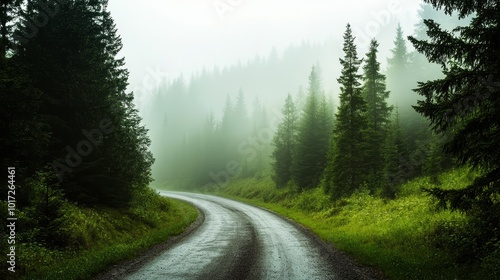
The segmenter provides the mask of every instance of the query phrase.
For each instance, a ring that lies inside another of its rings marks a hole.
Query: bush
[[[324,192],[322,188],[314,188],[316,189],[306,190],[301,193],[293,200],[294,208],[307,212],[319,212],[323,210],[327,209],[332,205],[331,201],[328,197]]]
[[[62,191],[49,186],[47,182],[48,178],[47,173],[39,172],[34,177],[25,181],[28,187],[31,191],[29,195],[29,205],[19,212],[19,224],[24,230],[19,235],[20,241],[24,243],[39,243],[52,248],[59,248],[67,246],[69,241],[68,237],[62,229],[66,219],[65,214],[65,207],[68,203],[65,199]]]
[[[47,248],[42,244],[34,242],[35,243],[23,243],[18,246],[19,253],[20,251],[18,262],[20,269],[17,273],[21,275],[26,274],[27,270],[31,273],[37,273],[43,268],[49,265],[60,262],[66,258],[68,258],[68,253],[63,251],[55,250],[51,250]]]
[[[134,192],[132,198],[130,212],[134,217],[134,218],[142,220],[150,226],[155,227],[161,223],[161,213],[167,212],[171,207],[167,200],[159,196],[153,189],[149,188],[143,188]]]
[[[428,238],[430,244],[438,249],[446,251],[457,263],[469,263],[477,260],[480,249],[477,245],[475,240],[473,231],[471,228],[470,222],[466,219],[462,221],[446,220],[439,221],[435,226],[433,230],[429,233]]]

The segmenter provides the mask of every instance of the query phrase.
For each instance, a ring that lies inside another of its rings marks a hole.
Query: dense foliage
[[[366,101],[363,97],[362,93],[361,80],[362,76],[358,72],[361,62],[358,58],[354,39],[350,25],[348,25],[344,36],[344,43],[343,50],[345,54],[344,58],[339,60],[342,67],[342,72],[338,81],[340,85],[340,102],[338,110],[336,114],[336,120],[330,152],[330,156],[329,165],[325,172],[327,191],[331,193],[333,197],[337,198],[352,194],[356,188],[360,186],[366,177],[367,166],[366,157],[366,132],[367,128],[366,105]]]
[[[285,104],[282,110],[283,118],[283,122],[279,125],[273,140],[274,146],[274,150],[272,155],[275,160],[273,166],[274,175],[273,178],[278,188],[279,187],[283,187],[292,179],[293,171],[293,167],[290,163],[294,162],[294,156],[296,149],[297,125],[297,110],[291,95],[289,94],[286,99]]]
[[[146,189],[151,180],[150,168],[153,162],[152,154],[148,151],[149,139],[133,104],[133,95],[126,92],[128,72],[124,67],[124,58],[116,58],[122,45],[107,7],[107,0],[69,1],[16,1],[1,1],[0,8],[0,81],[1,127],[0,150],[3,171],[12,166],[16,168],[15,178],[17,209],[23,215],[20,219],[19,242],[26,243],[38,242],[50,247],[61,247],[69,245],[72,241],[61,237],[60,224],[64,223],[62,206],[71,203],[93,207],[129,207],[134,195]]]
[[[441,133],[451,132],[451,137],[444,145],[445,151],[456,158],[461,165],[470,165],[481,171],[481,176],[466,188],[459,190],[444,190],[440,188],[431,188],[426,190],[439,199],[440,205],[468,212],[476,219],[473,224],[478,230],[473,239],[475,251],[482,254],[500,250],[500,166],[499,160],[500,130],[500,100],[498,94],[500,89],[498,81],[500,65],[499,48],[500,22],[500,7],[498,1],[471,1],[433,0],[428,2],[450,14],[455,11],[463,18],[469,16],[473,17],[469,25],[457,27],[450,31],[442,29],[438,23],[430,19],[423,21],[427,27],[428,40],[419,40],[413,37],[409,38],[417,50],[426,55],[429,61],[441,64],[444,78],[420,83],[416,90],[423,98],[415,108],[418,112],[430,119],[435,131]]]
[[[363,97],[366,102],[366,116],[367,120],[366,139],[366,163],[368,167],[367,185],[373,190],[378,189],[389,183],[385,180],[379,180],[389,173],[385,169],[388,163],[386,163],[394,157],[386,155],[393,150],[397,151],[397,147],[393,147],[389,136],[390,124],[390,118],[393,107],[388,105],[387,100],[390,94],[386,89],[385,76],[381,73],[380,64],[377,58],[379,45],[377,41],[372,40],[369,51],[366,55],[366,62],[363,68],[364,73],[363,78],[364,82],[363,89]]]
[[[313,67],[309,76],[309,84],[308,93],[299,123],[296,140],[297,144],[294,160],[290,163],[293,167],[293,179],[300,190],[314,187],[318,185],[321,179],[322,173],[326,165],[328,145],[331,133],[333,117],[328,109],[328,105],[323,94],[320,81],[319,68]]]

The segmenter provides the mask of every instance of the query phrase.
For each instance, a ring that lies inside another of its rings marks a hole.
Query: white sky
[[[288,45],[306,40],[314,42],[322,42],[331,37],[341,38],[349,21],[360,45],[368,45],[369,38],[379,36],[386,33],[393,37],[396,31],[388,27],[388,16],[395,18],[401,23],[406,34],[410,34],[417,19],[417,10],[422,0],[246,0],[109,0],[109,7],[123,41],[124,47],[121,55],[125,56],[127,67],[130,71],[130,90],[149,88],[162,76],[175,77],[182,73],[187,77],[194,71],[200,70],[205,66],[210,69],[215,65],[222,66],[234,64],[240,60],[244,62],[258,54],[267,55],[274,45],[279,51]],[[364,53],[362,47],[358,53]]]

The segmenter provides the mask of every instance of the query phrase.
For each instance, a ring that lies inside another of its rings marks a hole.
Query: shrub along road
[[[208,195],[172,192],[161,192],[166,196],[187,201],[198,207],[204,213],[204,222],[190,234],[142,266],[130,268],[125,278],[130,280],[139,279],[377,279],[375,272],[358,265],[348,257],[321,241],[306,229],[275,214],[259,208],[231,200]]]

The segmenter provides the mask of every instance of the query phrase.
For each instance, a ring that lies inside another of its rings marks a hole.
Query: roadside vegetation
[[[82,207],[66,200],[61,196],[53,196],[50,202],[53,206],[58,205],[54,210],[58,213],[58,217],[45,227],[40,226],[40,213],[44,212],[42,200],[35,208],[26,209],[19,213],[19,223],[25,230],[17,237],[19,245],[17,250],[18,254],[16,273],[10,273],[4,268],[0,274],[1,279],[29,279],[38,280],[45,279],[50,280],[63,279],[89,279],[117,262],[136,257],[144,250],[156,244],[166,241],[169,237],[182,233],[198,216],[197,210],[188,203],[162,197],[149,188],[139,194],[135,194],[130,208],[90,207]],[[51,235],[53,240],[58,240],[58,245],[39,242],[41,235]],[[2,237],[2,246],[8,243]]]
[[[8,170],[0,201],[0,219],[5,222],[9,218],[10,229],[3,224],[0,237],[0,251],[3,255],[0,279],[88,279],[111,264],[133,257],[146,248],[182,232],[197,216],[197,210],[186,203],[160,197],[150,189],[153,156],[149,149],[150,141],[134,103],[134,94],[127,91],[128,75],[124,59],[118,55],[123,45],[107,6],[108,0],[84,1],[45,1],[9,0],[0,2],[0,86],[1,122],[0,152],[2,170]],[[44,19],[43,27],[39,25],[33,30],[33,19]]]
[[[372,195],[366,190],[361,190],[350,196],[343,198],[332,203],[330,198],[321,187],[300,192],[290,186],[278,190],[269,176],[259,179],[241,179],[232,181],[227,186],[216,189],[215,194],[235,199],[272,210],[305,226],[335,247],[353,256],[361,263],[378,269],[390,279],[494,279],[500,275],[500,259],[497,253],[490,254],[481,260],[476,259],[479,252],[474,247],[474,238],[477,234],[473,226],[474,221],[462,213],[436,207],[436,200],[421,190],[436,186],[436,179],[426,175],[401,185],[395,199],[385,199]],[[448,190],[465,188],[478,174],[466,167],[441,173],[438,177],[439,187]]]

